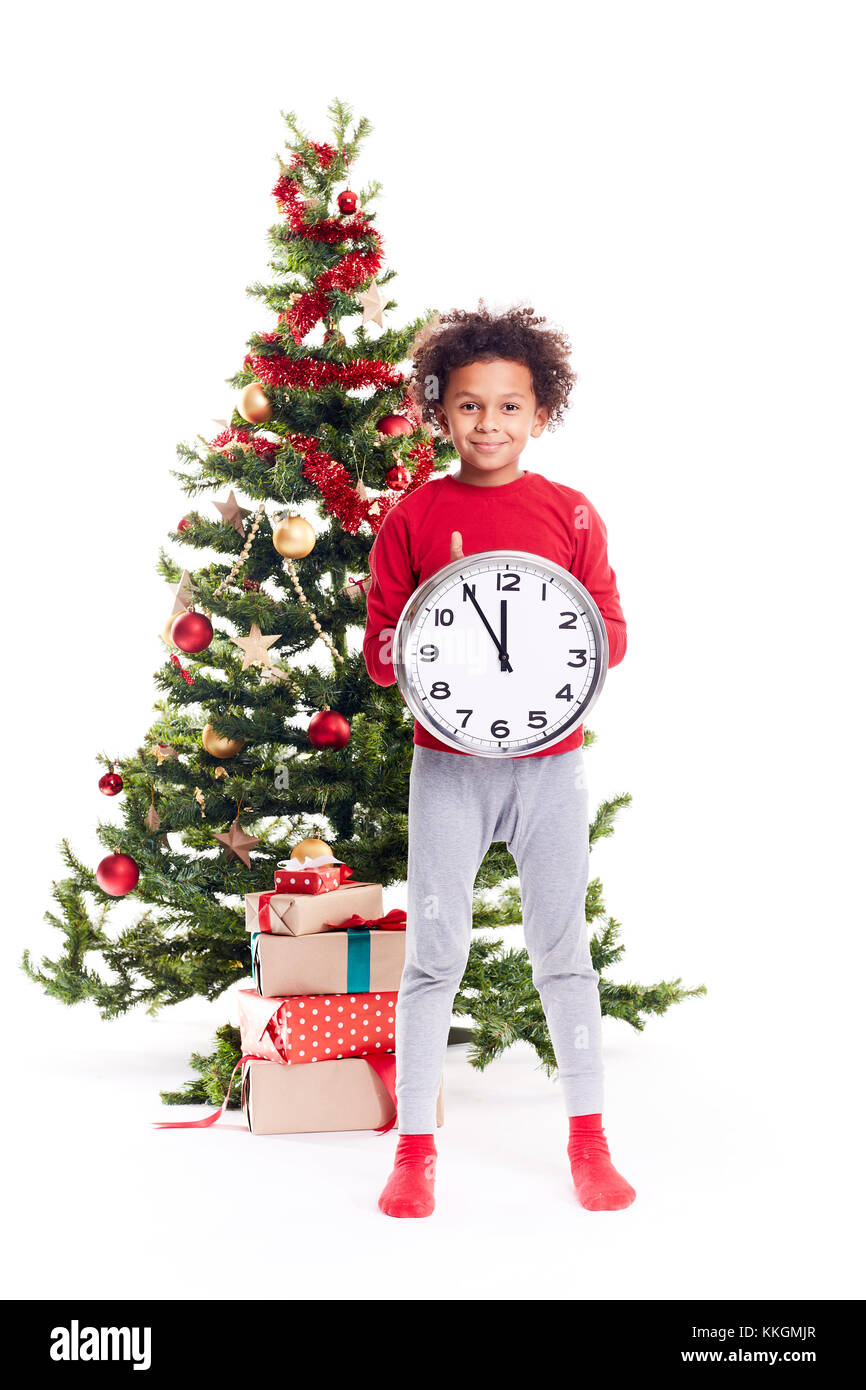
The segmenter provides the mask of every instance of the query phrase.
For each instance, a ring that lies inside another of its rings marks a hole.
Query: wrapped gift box
[[[363,602],[369,590],[371,580],[369,575],[364,575],[357,579],[350,577],[349,582],[340,590],[341,594],[346,596],[356,602]]]
[[[239,990],[238,997],[242,1054],[284,1064],[314,1064],[320,1061],[374,1054],[393,1053],[395,1048],[395,1027],[396,991],[355,994],[320,994],[277,998],[262,996],[252,990]]]
[[[397,991],[404,966],[406,931],[355,928],[350,931],[332,930],[307,936],[289,936],[254,932],[251,940],[253,977],[257,991],[261,996],[312,995]]]
[[[267,1061],[252,1060],[244,1065],[241,1098],[244,1114],[252,1134],[287,1134],[380,1129],[393,1120],[395,1114],[393,1072],[380,1075],[362,1057],[320,1062],[315,1066],[286,1066]],[[443,1089],[441,1085],[436,1105],[436,1126],[444,1124]],[[394,1068],[396,1060],[392,1057],[387,1060]]]
[[[301,936],[326,931],[329,924],[340,925],[355,914],[368,920],[383,916],[383,889],[381,884],[347,882],[332,891],[313,894],[292,894],[273,891],[245,894],[246,929],[251,932],[257,931],[283,935]]]
[[[326,854],[300,861],[293,858],[280,864],[274,872],[274,887],[278,892],[308,894],[313,895],[336,890],[354,872],[350,867],[330,854]]]

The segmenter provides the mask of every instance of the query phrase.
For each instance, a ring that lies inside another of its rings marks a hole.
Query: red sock
[[[400,1134],[398,1141],[393,1170],[378,1201],[379,1210],[394,1217],[423,1217],[431,1214],[435,1205],[434,1192],[436,1149],[433,1135]]]
[[[588,1210],[616,1210],[628,1207],[635,1200],[635,1190],[612,1165],[607,1143],[602,1126],[602,1117],[600,1113],[569,1117],[568,1154],[573,1180],[581,1205]]]

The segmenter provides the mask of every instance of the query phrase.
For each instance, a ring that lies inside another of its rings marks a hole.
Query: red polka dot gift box
[[[253,990],[238,990],[242,1052],[234,1071],[242,1069],[241,1105],[251,1133],[266,1135],[361,1130],[388,1131],[397,1124],[395,1021],[397,990],[276,997],[263,997]],[[231,1092],[231,1081],[220,1109],[193,1121],[159,1121],[159,1129],[209,1128],[217,1124],[225,1112]],[[436,1101],[436,1127],[444,1124],[444,1077]]]
[[[253,990],[239,990],[238,995],[242,1054],[286,1065],[305,1064],[395,1052],[395,1014],[398,991],[347,994],[291,996],[282,998],[262,996]]]
[[[274,875],[275,888],[278,892],[313,895],[334,891],[352,876],[353,870],[343,862],[328,854],[310,857],[302,861],[293,858],[284,862],[276,868]]]

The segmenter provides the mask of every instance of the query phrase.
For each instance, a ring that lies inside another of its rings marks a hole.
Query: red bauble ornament
[[[387,436],[394,436],[407,435],[413,433],[414,427],[406,417],[398,414],[391,414],[381,417],[376,423],[376,428],[380,434]]]
[[[355,212],[357,208],[357,194],[350,190],[344,190],[338,194],[337,201],[340,212],[344,214],[351,214]]]
[[[184,517],[178,523],[176,528],[178,532],[182,532],[186,530],[189,526],[189,522],[188,518]]]
[[[206,649],[213,638],[214,632],[211,622],[205,615],[191,609],[178,615],[171,627],[171,639],[174,645],[186,653],[197,653]]]
[[[96,870],[96,880],[102,890],[114,897],[123,897],[135,888],[139,879],[139,869],[134,859],[128,854],[116,850],[101,861]]]
[[[385,478],[386,485],[391,489],[397,491],[401,491],[411,484],[411,476],[407,468],[401,464],[397,464],[386,473]]]
[[[102,776],[98,782],[98,787],[101,792],[108,796],[116,796],[123,788],[123,782],[122,777],[117,773],[112,771]]]
[[[349,740],[351,732],[349,722],[338,712],[326,708],[313,716],[308,727],[308,734],[311,742],[317,749],[338,749],[344,747]]]

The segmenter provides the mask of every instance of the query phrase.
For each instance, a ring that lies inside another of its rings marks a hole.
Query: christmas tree
[[[247,289],[276,315],[276,328],[253,335],[233,386],[237,407],[214,438],[178,446],[180,485],[190,498],[208,494],[205,508],[189,511],[170,538],[185,564],[162,550],[157,567],[169,586],[155,717],[136,752],[117,763],[102,755],[101,791],[119,796],[122,824],[100,823],[97,833],[108,854],[94,871],[61,844],[68,876],[53,886],[58,911],[45,914],[63,936],[62,953],[37,965],[25,951],[22,967],[46,992],[69,1005],[90,999],[108,1020],[139,1004],[152,1012],[197,995],[213,1001],[250,974],[243,896],[272,884],[274,867],[304,844],[312,854],[329,849],[362,880],[389,885],[406,878],[408,789],[414,723],[395,685],[384,689],[369,680],[361,651],[367,554],[388,510],[457,457],[448,440],[433,437],[421,420],[400,365],[434,310],[402,328],[385,326],[384,317],[398,306],[383,290],[392,279],[371,208],[380,185],[349,189],[351,168],[371,126],[337,99],[329,107],[334,139],[322,144],[309,139],[292,113],[283,113],[289,135],[273,192],[281,218],[269,231],[273,280]],[[473,1023],[470,1062],[482,1068],[518,1039],[530,1042],[548,1073],[556,1064],[526,952],[495,940],[475,939],[454,1009]],[[599,881],[592,881],[585,902],[604,1011],[641,1028],[645,1018],[694,993],[678,980],[649,987],[614,984],[603,973],[620,959],[619,924],[606,914]],[[493,844],[478,872],[474,917],[476,928],[521,922],[515,865],[504,844]],[[220,1103],[239,1054],[239,1032],[228,1025],[218,1030],[212,1055],[192,1057],[196,1077],[166,1101]],[[611,832],[616,814],[631,799],[623,794],[600,805],[591,828],[590,844]],[[131,891],[146,909],[112,935],[108,914]],[[349,343],[340,325],[361,316]]]

